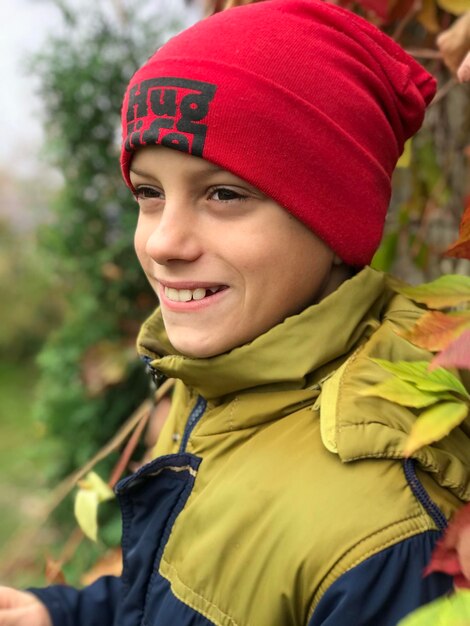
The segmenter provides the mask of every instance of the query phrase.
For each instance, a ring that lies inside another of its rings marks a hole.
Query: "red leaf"
[[[455,339],[441,352],[434,358],[430,364],[430,370],[440,367],[454,367],[462,369],[470,369],[470,329],[467,329]]]
[[[398,19],[402,18],[409,13],[410,10],[414,3],[414,0],[358,0],[357,3],[364,8],[371,11],[385,24],[387,24]]]
[[[431,561],[425,571],[425,575],[435,572],[442,572],[454,576],[454,585],[458,587],[470,588],[470,506],[468,503],[456,513],[442,539],[438,541],[434,550]]]
[[[445,251],[444,255],[452,257],[470,259],[470,200],[461,219],[459,231],[459,236],[456,242]]]
[[[441,572],[451,576],[456,576],[461,574],[461,568],[459,558],[456,550],[447,548],[440,542],[437,542],[434,550],[430,564],[425,569],[424,574],[428,575],[434,572]]]

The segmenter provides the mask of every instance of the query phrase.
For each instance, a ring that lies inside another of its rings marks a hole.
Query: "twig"
[[[448,95],[452,88],[458,84],[457,78],[452,77],[438,90],[435,96],[430,105],[431,106],[436,104]]]
[[[422,49],[406,49],[406,52],[411,56],[415,58],[434,59],[438,60],[442,59],[442,54],[439,50],[429,49],[424,48]]]
[[[114,437],[98,451],[94,457],[78,470],[65,479],[56,487],[52,493],[46,515],[46,518],[70,492],[81,478],[91,471],[96,464],[105,458],[122,444],[125,439],[148,413],[152,409],[153,405],[152,400],[146,400],[140,406],[129,418]],[[169,379],[158,389],[155,395],[155,403],[158,403],[163,396],[170,390],[174,383],[174,379]]]
[[[128,419],[113,438],[100,449],[94,457],[81,468],[62,481],[53,491],[48,503],[35,527],[19,534],[10,542],[8,552],[4,554],[0,570],[1,577],[8,577],[23,550],[28,550],[37,540],[38,534],[52,512],[72,490],[80,479],[86,474],[99,462],[120,446],[126,438],[133,430],[138,428],[141,421],[145,424],[152,411],[153,407],[163,398],[174,385],[174,379],[169,379],[160,386],[155,394],[154,401],[146,400]],[[75,549],[79,544],[78,537],[82,535],[81,530],[77,528],[72,534],[65,545],[57,566],[56,576],[64,562],[70,559],[74,552],[73,547],[77,541]],[[128,453],[130,446],[126,446],[123,455]],[[140,433],[144,430],[142,425]]]
[[[421,10],[422,6],[422,0],[415,0],[411,5],[409,10],[403,18],[397,25],[392,37],[395,41],[399,40],[405,28],[415,15],[417,13]]]
[[[60,557],[56,560],[49,560],[46,567],[46,579],[49,584],[55,584],[65,582],[62,569],[64,565],[72,558],[78,548],[84,537],[82,530],[78,526],[70,535],[62,550]]]
[[[137,425],[127,443],[122,454],[121,455],[111,473],[108,483],[111,488],[114,487],[128,466],[131,457],[139,441],[143,431],[149,420],[153,412],[153,406],[142,418]]]

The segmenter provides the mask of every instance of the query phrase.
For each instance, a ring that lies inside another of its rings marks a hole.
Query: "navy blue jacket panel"
[[[369,558],[343,575],[330,586],[316,608],[307,626],[394,626],[406,615],[423,604],[428,603],[452,590],[452,578],[443,574],[433,574],[423,578],[423,570],[429,562],[434,545],[441,533],[434,531],[429,531],[405,540]]]

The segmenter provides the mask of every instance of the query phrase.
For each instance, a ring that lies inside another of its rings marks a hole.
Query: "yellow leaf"
[[[410,166],[412,153],[412,139],[405,142],[403,152],[397,162],[396,167],[399,168],[407,168]]]
[[[434,0],[423,0],[421,10],[417,14],[416,18],[419,23],[429,32],[435,35],[440,29],[437,13],[437,8]]]
[[[97,541],[98,524],[97,517],[99,501],[96,492],[86,489],[79,489],[76,495],[74,510],[75,516],[80,527],[84,534],[92,540]]]
[[[464,402],[444,402],[429,409],[421,414],[414,424],[411,431],[405,446],[405,455],[409,456],[414,453],[417,449],[443,438],[466,418],[469,412],[469,406]]]
[[[78,482],[79,489],[76,495],[74,509],[75,516],[80,527],[85,535],[94,541],[97,541],[98,527],[98,508],[100,503],[113,498],[114,494],[110,487],[94,472],[89,472],[85,478]]]
[[[421,408],[429,406],[440,400],[438,395],[421,391],[411,384],[398,378],[391,378],[380,383],[363,389],[358,393],[365,396],[377,396],[408,407]]]
[[[80,480],[78,484],[81,489],[92,491],[96,493],[99,502],[101,502],[112,499],[114,497],[114,493],[107,483],[103,481],[99,475],[91,470],[84,479]]]
[[[398,626],[470,626],[470,590],[460,590],[449,596],[442,597],[428,604],[421,607],[399,622]]]
[[[444,10],[454,15],[461,15],[465,13],[470,10],[470,0],[437,0],[437,5]]]

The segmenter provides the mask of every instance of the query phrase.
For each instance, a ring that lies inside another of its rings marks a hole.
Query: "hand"
[[[466,82],[470,80],[470,11],[467,11],[453,23],[451,27],[439,34],[436,41],[437,45],[441,52],[443,60],[447,66],[457,77],[460,82]]]
[[[46,608],[33,594],[16,590],[11,588],[0,586],[0,626],[52,626],[52,622],[49,613]]]
[[[470,52],[468,52],[461,63],[457,71],[457,76],[458,80],[462,83],[466,82],[470,82]]]

